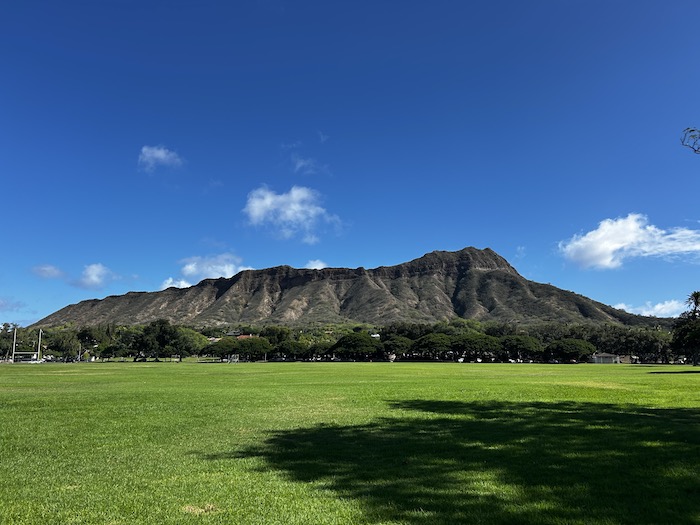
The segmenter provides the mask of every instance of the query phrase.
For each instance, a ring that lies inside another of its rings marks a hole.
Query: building
[[[594,353],[591,359],[591,363],[602,364],[620,364],[620,358],[618,355],[607,353]]]

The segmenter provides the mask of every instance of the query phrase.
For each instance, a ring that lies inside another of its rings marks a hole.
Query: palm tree
[[[700,129],[698,128],[689,127],[684,130],[681,139],[681,144],[691,149],[695,154],[700,154]]]
[[[686,304],[690,307],[690,310],[681,314],[678,318],[673,329],[672,346],[679,354],[691,359],[693,365],[696,366],[700,364],[700,291],[695,291],[690,294],[686,300]]]
[[[691,307],[691,311],[689,312],[691,317],[696,318],[700,317],[700,291],[695,291],[690,294],[686,300],[686,304]]]

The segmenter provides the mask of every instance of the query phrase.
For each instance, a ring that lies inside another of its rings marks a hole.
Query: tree
[[[190,328],[182,327],[178,327],[178,354],[182,356],[193,355],[199,355],[203,348],[207,347],[208,341],[207,337],[196,331]]]
[[[636,329],[629,334],[628,339],[632,343],[624,353],[638,357],[641,362],[657,362],[668,363],[670,360],[670,347],[671,335],[667,330],[655,329]],[[621,352],[611,352],[615,354]]]
[[[291,329],[285,326],[277,326],[273,325],[263,328],[260,332],[260,336],[265,337],[269,341],[271,345],[275,346],[280,344],[292,338],[292,334]]]
[[[382,340],[386,339],[390,336],[395,335],[399,335],[405,337],[414,341],[427,334],[432,332],[432,328],[431,325],[420,323],[396,322],[383,327],[381,331]]]
[[[287,339],[280,342],[274,346],[274,351],[281,357],[297,359],[301,359],[309,357],[309,347],[298,341]]]
[[[272,350],[272,347],[266,338],[256,336],[238,340],[239,348],[240,353],[247,355],[249,360],[259,360]]]
[[[483,324],[483,328],[485,334],[495,337],[501,337],[511,335],[516,335],[518,332],[518,324],[514,322],[503,322],[491,321]]]
[[[681,144],[691,149],[695,154],[700,154],[700,129],[691,127],[684,129],[681,139]]]
[[[372,337],[366,332],[353,332],[340,338],[334,346],[329,350],[339,357],[347,359],[375,359],[381,357],[383,349],[382,345],[380,341]]]
[[[402,356],[410,351],[412,343],[412,341],[406,337],[398,335],[393,335],[386,339],[383,343],[385,351],[389,354],[393,354],[396,356]]]
[[[107,324],[103,325],[87,326],[80,329],[77,333],[77,337],[81,344],[82,350],[89,352],[92,355],[104,357],[109,357],[110,352],[105,350],[112,345],[116,339],[116,331],[113,325]]]
[[[690,358],[694,366],[697,366],[700,360],[700,291],[694,291],[689,296],[685,303],[691,308],[679,316],[673,329],[672,340],[672,348],[679,353],[684,355]]]
[[[431,333],[421,337],[413,343],[412,350],[427,359],[445,359],[452,356],[452,338],[444,333]],[[450,353],[448,357],[448,352]]]
[[[216,342],[205,347],[202,351],[204,353],[223,360],[229,356],[240,352],[240,348],[239,341],[233,337],[224,337]]]
[[[700,291],[693,291],[686,300],[686,304],[691,307],[690,314],[696,318],[700,317]]]
[[[115,356],[122,357],[133,356],[138,354],[138,350],[137,346],[142,333],[143,332],[142,327],[128,326],[121,326],[118,331],[118,337],[115,343]]]
[[[517,361],[530,359],[540,362],[543,350],[542,344],[534,337],[523,335],[502,336],[501,342],[505,355],[505,359],[509,359]]]
[[[501,351],[502,347],[501,343],[498,337],[477,333],[467,334],[455,338],[452,343],[452,349],[462,357],[469,361],[480,361],[485,360],[490,361]]]
[[[0,327],[0,359],[5,358],[9,358],[12,351],[14,332],[19,326],[15,324],[3,323]]]
[[[78,355],[81,350],[81,344],[74,330],[64,329],[60,329],[47,332],[46,336],[47,352],[52,353],[57,353],[65,361],[71,360]]]
[[[104,361],[104,359],[108,360],[115,357],[120,357],[122,358],[127,356],[129,352],[129,348],[125,344],[121,338],[120,338],[104,347],[100,347],[100,356]]]
[[[589,356],[595,353],[596,349],[594,345],[584,340],[568,338],[555,341],[549,344],[546,349],[546,353],[550,359],[559,360],[566,362],[586,360]]]
[[[312,359],[316,360],[321,358],[329,353],[333,343],[326,341],[321,341],[310,344],[308,351],[308,355],[310,355]]]
[[[134,341],[136,349],[143,357],[152,357],[156,359],[169,356],[175,354],[182,354],[187,352],[182,343],[179,330],[177,326],[171,325],[169,321],[164,319],[160,319],[150,323],[144,327],[142,332]]]

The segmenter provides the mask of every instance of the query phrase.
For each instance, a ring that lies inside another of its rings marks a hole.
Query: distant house
[[[607,353],[594,353],[591,359],[591,363],[604,364],[620,364],[620,358],[618,355]]]

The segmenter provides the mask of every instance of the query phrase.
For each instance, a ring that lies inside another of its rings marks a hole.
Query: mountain
[[[352,322],[382,325],[398,321],[429,323],[459,317],[481,320],[512,321],[606,322],[633,325],[653,325],[653,319],[633,315],[568,291],[525,279],[502,257],[489,248],[482,250],[470,247],[456,252],[435,251],[409,262],[394,266],[365,269],[328,268],[319,270],[299,269],[286,266],[244,271],[230,278],[208,279],[188,288],[170,288],[157,292],[132,292],[99,300],[89,300],[68,306],[41,320],[35,325],[48,327],[71,323],[79,326],[109,323],[129,325],[146,323],[163,318],[177,324],[197,326],[215,326],[238,324],[298,324]]]

